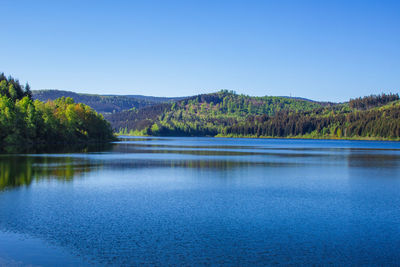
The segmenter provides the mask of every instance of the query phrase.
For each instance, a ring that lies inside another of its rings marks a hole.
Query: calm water
[[[266,265],[400,265],[400,143],[389,142],[278,140],[192,138],[125,138],[115,144],[101,148],[83,148],[73,152],[0,155],[0,265],[24,266],[129,265],[239,265],[243,266]]]

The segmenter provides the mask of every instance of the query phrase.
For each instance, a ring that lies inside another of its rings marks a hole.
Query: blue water
[[[41,266],[113,265],[120,266],[145,265],[225,265],[229,266],[288,265],[400,265],[400,143],[392,142],[244,139],[188,138],[125,138],[106,148],[86,149],[64,153],[33,153],[0,155],[0,266],[13,264]]]

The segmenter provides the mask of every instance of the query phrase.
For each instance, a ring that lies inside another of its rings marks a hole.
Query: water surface
[[[127,138],[110,146],[67,151],[29,151],[29,153],[0,155],[0,265],[66,266],[87,265],[170,265],[174,264],[195,265],[288,265],[399,265],[400,259],[400,144],[396,142],[246,139],[189,138]]]

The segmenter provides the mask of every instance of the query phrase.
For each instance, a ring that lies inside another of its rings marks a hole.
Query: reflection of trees
[[[170,145],[126,144],[118,144],[113,147],[113,152],[122,153],[151,154],[178,154],[187,155],[210,156],[261,156],[292,157],[321,157],[327,154],[322,149],[299,149],[267,148],[255,149],[251,147],[236,146],[217,146],[213,147],[209,146],[186,146]],[[306,151],[303,154],[302,151]],[[296,153],[292,152],[296,151]]]
[[[251,167],[280,167],[297,166],[298,163],[263,161],[245,161],[241,160],[217,159],[183,159],[138,159],[120,159],[112,161],[107,162],[107,166],[114,169],[125,170],[160,168],[180,168],[203,169],[209,169],[217,171],[223,170],[227,170],[236,168]]]
[[[42,156],[40,157],[30,156],[26,157],[22,156],[2,156],[0,159],[0,190],[5,190],[3,189],[24,186],[28,186],[35,180],[37,181],[45,179],[55,179],[65,181],[70,181],[75,177],[91,171],[99,166],[91,164],[87,161],[82,160],[69,157],[46,157]]]
[[[68,154],[64,155],[61,153],[77,153],[100,152],[109,151],[113,145],[107,144],[83,144],[42,146],[38,145],[29,147],[8,147],[2,150],[12,152],[23,152],[28,154],[45,153],[56,153],[61,156],[50,155],[45,157],[44,155],[38,156],[32,155],[26,156],[14,154],[4,155],[0,155],[0,191],[8,188],[17,187],[31,184],[33,180],[54,179],[67,181],[71,181],[75,177],[91,171],[100,165],[95,165],[87,160],[83,160],[79,158],[68,157]]]
[[[40,144],[32,145],[22,144],[18,146],[10,146],[0,147],[0,153],[27,153],[31,154],[42,153],[85,153],[92,152],[107,151],[113,148],[113,144],[109,143],[79,143],[77,144],[56,144],[50,145]]]
[[[397,150],[372,149],[348,149],[349,152],[347,156],[347,162],[349,167],[374,168],[399,168],[400,156]]]

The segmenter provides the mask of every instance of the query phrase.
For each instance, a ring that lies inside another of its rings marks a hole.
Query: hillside
[[[133,108],[138,109],[148,106],[154,105],[165,102],[170,102],[182,99],[183,98],[152,97],[154,96],[128,95],[107,95],[85,94],[59,90],[33,90],[32,93],[33,98],[41,101],[54,100],[61,97],[70,97],[76,102],[82,103],[88,105],[98,112],[103,114],[107,113],[118,112],[125,110],[128,110]]]
[[[293,113],[286,111],[282,111],[273,116],[261,115],[263,116],[252,116],[243,121],[238,124],[227,127],[218,136],[241,137],[290,137],[305,138],[328,139],[338,139],[342,138],[351,139],[375,139],[396,140],[400,140],[400,103],[398,95],[390,95],[387,97],[383,96],[372,96],[350,101],[349,105],[320,108],[310,111],[305,111]],[[369,103],[368,108],[366,108],[365,102]]]
[[[310,111],[329,104],[315,102],[308,100],[299,99],[284,97],[252,97],[244,95],[238,95],[231,91],[224,90],[216,93],[199,95],[171,103],[166,103],[140,109],[111,114],[106,116],[114,129],[122,133],[162,135],[195,136],[213,136],[223,132],[224,128],[246,120],[249,116],[266,114],[273,115],[281,110],[285,110],[293,112],[304,111]]]
[[[116,113],[106,116],[113,128],[121,134],[168,136],[216,136],[239,137],[278,137],[319,138],[375,139],[399,140],[400,136],[400,102],[398,94],[391,94],[373,95],[361,98],[353,99],[348,102],[339,104],[313,101],[305,99],[282,97],[252,97],[244,95],[239,95],[229,91],[221,91],[217,93],[200,95],[171,103],[166,103],[133,110]]]

